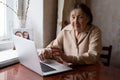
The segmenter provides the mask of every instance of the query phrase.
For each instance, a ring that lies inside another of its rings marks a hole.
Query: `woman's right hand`
[[[39,55],[40,60],[43,61],[46,59],[54,59],[58,58],[59,59],[58,57],[61,57],[61,50],[57,47],[54,46],[54,47],[45,48],[40,50],[38,55]]]
[[[45,49],[47,48],[43,49],[40,50],[38,55],[39,55],[41,61],[45,61],[43,60],[48,59],[52,56],[52,50],[50,49]]]

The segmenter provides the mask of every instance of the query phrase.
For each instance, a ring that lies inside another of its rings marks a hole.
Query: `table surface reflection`
[[[73,70],[71,71],[60,73],[44,77],[43,77],[40,75],[28,69],[19,63],[2,69],[0,69],[0,80],[119,80],[120,78],[120,70],[115,68],[101,66],[97,65],[81,66],[72,66]]]

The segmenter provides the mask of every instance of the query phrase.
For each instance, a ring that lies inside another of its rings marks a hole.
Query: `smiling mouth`
[[[77,27],[80,27],[80,24],[78,23],[74,25]]]

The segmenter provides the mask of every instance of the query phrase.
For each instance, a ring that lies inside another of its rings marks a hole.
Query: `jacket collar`
[[[67,25],[64,29],[64,30],[73,31],[74,31],[73,26],[71,24]],[[83,32],[81,33],[87,33],[92,30],[94,26],[90,25],[92,26],[88,26],[86,30]]]

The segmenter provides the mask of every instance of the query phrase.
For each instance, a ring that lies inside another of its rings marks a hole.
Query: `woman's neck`
[[[76,30],[74,30],[74,33],[77,44],[78,42],[78,41],[81,35],[81,32],[80,32]]]
[[[87,26],[82,27],[78,28],[74,31],[78,33],[79,33],[83,32],[87,30]]]

